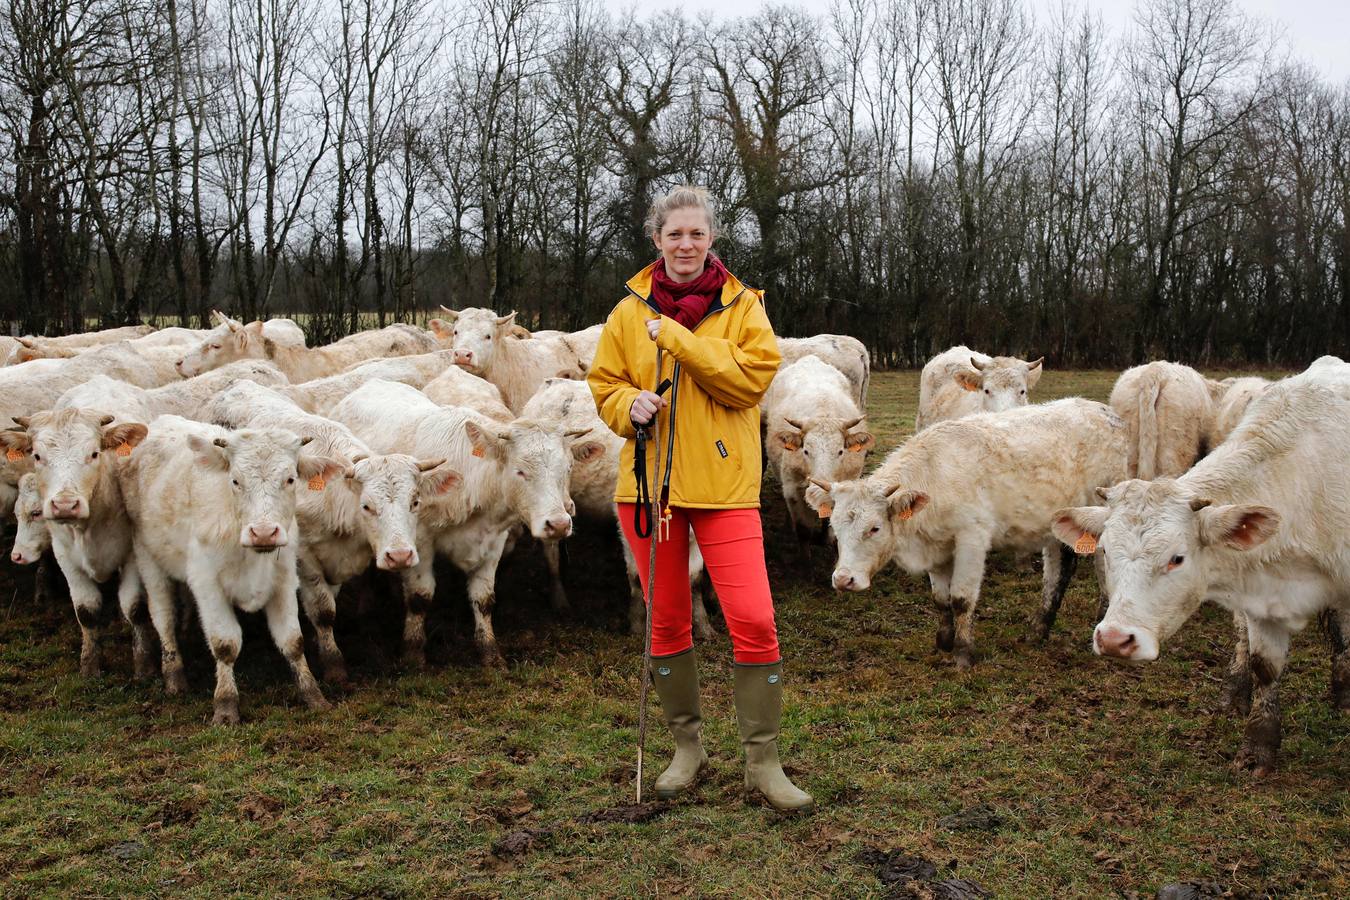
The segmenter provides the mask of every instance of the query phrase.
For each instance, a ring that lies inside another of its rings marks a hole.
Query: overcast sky
[[[1283,25],[1293,55],[1306,61],[1322,71],[1327,78],[1335,82],[1350,80],[1350,0],[1237,0],[1237,4],[1250,14]],[[765,5],[765,0],[688,0],[679,5],[694,18],[707,11],[718,17],[733,17],[750,14]],[[1109,29],[1116,35],[1122,34],[1131,22],[1134,3],[1130,0],[1078,0],[1101,14]],[[832,0],[789,0],[788,4],[805,8],[817,14],[824,14],[829,10]],[[635,4],[632,0],[603,0],[614,11],[635,7],[644,11],[653,7],[650,3]],[[1059,0],[1030,0],[1043,22],[1047,10]]]

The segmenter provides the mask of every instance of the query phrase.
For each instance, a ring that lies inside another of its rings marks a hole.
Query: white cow
[[[422,458],[445,458],[449,467],[463,475],[463,487],[422,503],[418,545],[419,565],[403,574],[407,607],[403,651],[406,664],[424,664],[424,619],[435,593],[433,562],[436,551],[445,555],[467,576],[468,592],[475,619],[475,640],[484,665],[504,666],[492,629],[491,612],[495,599],[495,574],[511,528],[522,521],[539,541],[564,539],[571,533],[574,506],[566,493],[573,454],[586,452],[581,433],[562,432],[548,424],[520,418],[505,425],[460,407],[440,407],[413,387],[375,379],[353,392],[331,410],[331,417],[344,424],[378,452],[406,452]]]
[[[503,401],[500,390],[493,384],[457,366],[452,366],[422,387],[422,392],[438,405],[466,407],[497,421],[508,422],[516,417]],[[524,416],[531,417],[531,414],[522,412]]]
[[[34,336],[30,335],[11,339],[2,364],[8,366],[43,358],[64,358],[82,351],[120,341],[137,339],[156,332],[152,325],[137,325],[56,337]]]
[[[290,398],[307,411],[323,415],[349,394],[370,380],[379,379],[404,383],[419,389],[446,370],[453,367],[453,352],[448,350],[438,350],[430,353],[364,361],[340,373],[281,388],[278,392]]]
[[[804,338],[777,338],[781,358],[780,371],[805,356],[814,355],[826,362],[845,375],[852,389],[853,398],[860,409],[866,410],[866,401],[870,377],[870,356],[864,344],[856,338],[846,335],[821,334]]]
[[[1162,476],[1176,476],[1190,468],[1208,449],[1207,438],[1213,426],[1214,407],[1209,388],[1203,375],[1184,365],[1160,360],[1126,370],[1117,380],[1110,395],[1109,405],[1127,423],[1132,439],[1129,467],[1130,476],[1147,480]]]
[[[454,350],[456,363],[475,375],[481,376],[498,387],[507,406],[518,414],[535,391],[550,377],[584,378],[576,351],[561,338],[519,338],[512,334],[515,312],[499,317],[491,310],[471,307],[457,312],[442,307],[446,320],[434,319],[429,323],[438,341]]]
[[[312,709],[328,706],[305,660],[303,636],[297,619],[296,486],[345,468],[345,463],[301,453],[302,439],[289,431],[270,429],[233,431],[171,415],[153,421],[148,437],[119,474],[128,511],[135,524],[135,559],[147,589],[151,616],[160,639],[166,678],[171,690],[182,689],[182,664],[177,651],[173,580],[191,588],[206,641],[217,663],[213,723],[232,724],[239,722],[238,695],[233,669],[242,645],[242,633],[235,610],[264,612],[273,641],[291,666],[302,700]]]
[[[245,324],[217,310],[212,312],[213,328],[203,332],[196,340],[189,342],[196,345],[180,355],[175,367],[182,377],[192,377],[241,359],[262,357],[253,347],[257,343],[270,338],[276,345],[303,348],[307,345],[304,330],[290,318],[277,318]]]
[[[1215,448],[1226,439],[1238,425],[1253,400],[1262,393],[1271,382],[1267,379],[1259,377],[1226,378],[1221,381],[1206,380],[1213,401],[1214,415],[1207,438],[1207,447]]]
[[[936,423],[980,412],[996,412],[1026,405],[1031,391],[1037,384],[1042,373],[1042,357],[1030,362],[1014,357],[992,357],[972,351],[964,346],[956,346],[932,358],[924,367],[921,374],[919,403],[916,418],[916,432]]]
[[[589,431],[588,441],[575,448],[568,490],[579,515],[608,523],[622,550],[630,588],[629,624],[633,634],[643,634],[645,627],[645,601],[632,551],[619,526],[614,498],[618,479],[620,454],[625,441],[604,426],[595,409],[594,399],[585,383],[567,379],[548,379],[525,406],[524,418],[552,423],[561,431]],[[689,570],[692,592],[694,633],[701,640],[710,640],[714,633],[706,608],[709,586],[701,553],[691,528]],[[557,543],[544,542],[543,546],[551,578],[554,609],[562,610],[569,606],[561,580],[560,552]]]
[[[892,561],[911,573],[928,572],[941,618],[936,646],[953,651],[959,669],[972,665],[974,620],[987,555],[991,549],[1042,550],[1045,574],[1041,610],[1035,626],[1041,639],[1049,633],[1074,566],[1074,556],[1058,547],[1050,530],[1051,515],[1067,496],[1074,503],[1090,503],[1096,488],[1112,485],[1125,476],[1128,437],[1123,423],[1104,404],[1073,397],[1050,403],[964,417],[929,427],[892,452],[876,471],[861,481],[814,485],[806,494],[809,504],[830,516],[840,553],[832,578],[836,590],[867,590],[875,573]]]
[[[876,443],[866,428],[865,417],[856,402],[848,379],[838,369],[815,355],[807,355],[779,370],[766,394],[766,452],[769,466],[779,481],[797,539],[803,546],[820,531],[817,517],[804,498],[810,479],[828,482],[855,480],[861,475],[867,451]]]
[[[439,348],[436,341],[419,328],[398,323],[376,331],[363,331],[326,346],[311,348],[276,341],[266,334],[265,324],[252,323],[246,327],[230,320],[225,324],[230,338],[209,340],[177,362],[177,372],[185,378],[236,360],[247,358],[267,359],[281,369],[294,384],[335,374],[356,363],[378,357],[401,356],[431,352]]]
[[[1067,542],[1100,541],[1106,556],[1109,609],[1093,634],[1097,653],[1137,660],[1156,660],[1162,644],[1208,599],[1247,617],[1253,696],[1240,763],[1263,775],[1274,769],[1281,735],[1277,683],[1287,657],[1290,636],[1326,608],[1346,611],[1350,599],[1350,471],[1336,463],[1350,444],[1350,366],[1319,365],[1265,388],[1229,439],[1178,479],[1131,480],[1103,493],[1108,506],[1057,510],[1053,523],[1056,535]]]
[[[18,487],[18,495],[14,510],[17,523],[16,534],[10,559],[18,565],[30,565],[38,562],[51,545],[51,534],[43,515],[43,505],[36,474],[31,472],[21,476]]]
[[[44,520],[50,533],[53,553],[66,580],[82,635],[81,675],[96,676],[103,672],[99,645],[102,598],[100,584],[119,577],[119,608],[133,628],[135,676],[143,678],[153,673],[153,638],[132,553],[132,524],[125,511],[117,474],[146,434],[146,426],[140,422],[116,421],[114,415],[103,410],[63,409],[15,419],[24,430],[0,432],[0,444],[9,454],[18,453],[32,457]]]
[[[301,605],[315,630],[324,680],[346,682],[346,664],[333,636],[337,594],[343,584],[366,570],[373,563],[381,570],[396,571],[417,565],[417,515],[423,493],[444,493],[460,483],[460,475],[442,466],[440,458],[420,461],[404,454],[376,455],[344,425],[304,411],[292,401],[268,388],[242,381],[218,395],[208,407],[212,422],[232,428],[281,428],[312,439],[308,446],[309,453],[346,462],[345,471],[330,484],[322,477],[299,492],[295,510],[301,539],[298,554]]]

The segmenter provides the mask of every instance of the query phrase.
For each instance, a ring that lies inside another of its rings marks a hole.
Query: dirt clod
[[[495,856],[502,857],[518,856],[538,848],[551,833],[552,829],[546,828],[538,829],[521,829],[510,832],[494,844],[492,852]]]
[[[996,832],[1004,825],[1004,820],[993,807],[987,804],[979,804],[939,819],[937,823],[939,828],[952,831],[981,831]]]
[[[899,898],[919,898],[923,900],[979,900],[993,895],[976,882],[965,879],[951,878],[936,881],[940,869],[936,864],[922,857],[907,854],[901,851],[885,851],[868,846],[854,856],[854,861],[874,869],[879,880],[890,887],[889,896]]]
[[[669,808],[669,804],[661,802],[649,802],[640,804],[631,804],[601,809],[579,816],[577,821],[582,824],[604,823],[637,824],[649,821],[665,813]]]
[[[1159,889],[1156,895],[1156,900],[1208,900],[1208,898],[1244,898],[1262,896],[1244,891],[1235,891],[1218,882],[1196,880],[1169,884]]]
[[[977,883],[968,879],[948,879],[943,881],[933,882],[929,885],[934,900],[979,900],[993,896],[990,892]]]

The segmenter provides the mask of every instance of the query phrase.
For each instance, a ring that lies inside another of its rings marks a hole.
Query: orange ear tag
[[[821,504],[818,508],[818,514],[819,518],[824,519],[828,518],[832,515],[833,507],[831,503],[826,502]]]
[[[116,455],[123,457],[130,457],[133,447],[128,442],[124,441],[115,448]]]
[[[310,491],[318,492],[325,490],[326,480],[321,473],[308,479],[307,486]]]
[[[972,385],[966,382],[958,382],[963,389],[969,392],[977,392],[982,389],[977,385]]]
[[[861,444],[854,444],[849,447],[849,451],[856,453],[864,451],[864,446]]]
[[[9,448],[6,455],[7,460],[11,462],[17,462],[23,460],[26,454],[22,451],[14,448]]]
[[[900,512],[899,517],[902,520],[908,520],[912,518],[914,513],[912,507],[907,507]]]
[[[485,452],[483,448],[476,446],[472,450],[472,455],[479,458],[485,458]]]
[[[1097,548],[1097,540],[1095,536],[1085,531],[1074,544],[1074,549],[1077,554],[1086,556],[1094,553]]]

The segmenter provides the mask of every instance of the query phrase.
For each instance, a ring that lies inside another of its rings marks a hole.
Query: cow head
[[[441,495],[453,490],[463,482],[459,473],[447,468],[442,459],[420,460],[401,454],[358,457],[346,474],[346,482],[358,505],[357,522],[369,545],[377,567],[384,570],[396,570],[414,567],[420,562],[416,547],[417,521],[423,495]]]
[[[0,432],[0,442],[9,457],[25,454],[31,457],[41,498],[44,517],[52,522],[83,522],[89,518],[91,505],[112,475],[113,460],[132,451],[146,436],[147,427],[139,423],[114,423],[114,416],[86,408],[39,412],[30,417],[16,417],[15,421],[25,430]]]
[[[515,312],[499,317],[492,310],[481,308],[468,308],[458,312],[441,306],[445,319],[431,319],[429,325],[439,343],[454,350],[454,363],[474,374],[481,375],[490,367],[497,347],[504,340],[513,335]]]
[[[218,311],[213,311],[213,318],[217,324],[204,340],[175,364],[176,369],[182,377],[189,378],[244,358],[266,358],[263,335],[263,322],[256,321],[246,325]]]
[[[929,504],[928,494],[897,486],[885,487],[868,479],[834,483],[812,479],[805,496],[807,503],[823,517],[829,515],[838,546],[838,559],[831,581],[837,590],[861,591],[870,587],[871,578],[895,556],[897,548],[909,539],[910,521]]]
[[[24,565],[36,563],[51,545],[51,535],[43,516],[43,505],[35,473],[27,473],[20,479],[14,511],[17,522],[17,528],[11,558],[14,563]]]
[[[867,451],[875,444],[873,435],[864,429],[862,416],[849,419],[827,418],[782,419],[784,426],[776,430],[770,439],[782,447],[786,456],[785,464],[805,473],[809,477],[824,482],[837,482],[857,479],[861,475]]]
[[[972,370],[959,370],[955,376],[956,382],[966,390],[981,393],[983,412],[998,412],[1027,405],[1029,392],[1035,387],[1041,374],[1043,358],[1028,362],[1012,357],[996,357],[984,363],[977,356],[970,359]]]
[[[1083,552],[1099,547],[1104,555],[1108,611],[1093,633],[1095,652],[1135,660],[1156,660],[1161,642],[1174,634],[1205,600],[1215,564],[1233,552],[1247,552],[1267,541],[1279,528],[1279,515],[1269,507],[1254,505],[1213,505],[1208,499],[1196,497],[1171,478],[1149,482],[1132,480],[1099,492],[1107,506],[1067,508],[1056,511],[1050,524],[1058,539]]]
[[[589,428],[560,433],[553,424],[521,418],[506,424],[471,419],[464,425],[475,455],[492,459],[500,468],[503,490],[511,507],[537,540],[558,540],[570,536],[575,506],[568,492],[568,487],[574,455],[586,455],[591,452],[583,438],[590,432]]]
[[[297,484],[307,490],[312,480],[317,489],[326,489],[330,481],[346,471],[347,461],[303,453],[301,449],[308,440],[281,429],[246,429],[213,438],[194,433],[188,436],[188,443],[200,466],[225,478],[229,486],[229,508],[219,513],[238,524],[240,545],[259,552],[275,551],[287,545],[294,529]]]

